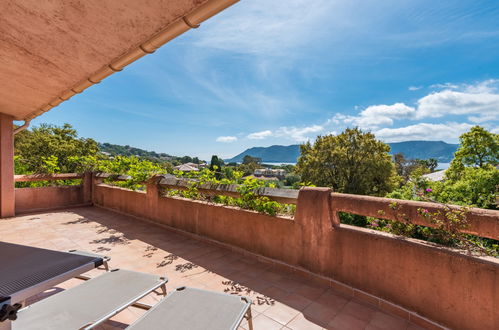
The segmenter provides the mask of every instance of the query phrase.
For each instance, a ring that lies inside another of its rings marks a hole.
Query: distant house
[[[205,168],[209,166],[205,163],[201,163],[199,164],[195,163],[189,162],[182,165],[184,165],[190,166],[191,167],[200,169],[201,168]],[[180,166],[182,166],[181,164]]]
[[[258,180],[273,181],[278,181],[280,180],[276,177],[269,177],[261,176],[250,175],[245,177],[245,178],[258,179]]]
[[[422,178],[426,179],[430,181],[441,181],[445,180],[445,174],[446,170],[441,170],[435,172],[423,175],[422,174]]]
[[[253,175],[258,178],[273,178],[284,179],[285,175],[286,175],[286,171],[282,169],[275,169],[263,168],[261,169],[255,169]]]
[[[183,164],[184,165],[191,166],[189,167],[199,168],[199,164],[194,163],[190,162]]]
[[[196,164],[191,163],[188,163],[180,165],[174,167],[175,170],[183,171],[184,172],[198,171],[200,170],[196,167],[190,165],[188,164],[198,165]]]

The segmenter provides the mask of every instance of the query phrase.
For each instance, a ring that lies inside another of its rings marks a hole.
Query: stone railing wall
[[[339,223],[338,211],[397,220],[389,205],[396,200],[399,211],[410,217],[411,222],[428,225],[419,215],[418,208],[425,208],[431,211],[445,208],[438,204],[333,193],[327,188],[304,188],[299,191],[264,190],[260,193],[272,199],[296,203],[297,209],[294,218],[274,217],[251,211],[183,198],[163,197],[162,188],[182,189],[185,183],[175,178],[154,177],[146,183],[146,191],[133,191],[102,183],[103,179],[112,176],[94,175],[93,183],[87,176],[81,189],[84,197],[79,201],[88,201],[89,195],[94,205],[131,215],[143,220],[226,245],[245,253],[262,257],[314,279],[318,278],[336,288],[372,302],[422,324],[426,318],[452,328],[469,329],[490,329],[499,324],[497,309],[499,305],[499,260],[491,257],[476,257],[434,244]],[[468,215],[471,225],[467,232],[499,240],[499,211],[470,209]],[[237,189],[232,186],[202,186],[203,193],[237,195]],[[127,177],[115,177],[124,181]]]
[[[67,174],[33,175],[15,175],[14,180],[18,182],[49,181],[78,179],[82,181],[79,185],[63,186],[51,186],[31,188],[15,188],[15,210],[16,214],[69,207],[78,206],[91,205],[92,201],[92,173],[83,174],[69,173]]]

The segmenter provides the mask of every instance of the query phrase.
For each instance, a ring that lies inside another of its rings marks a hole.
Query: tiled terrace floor
[[[120,214],[98,208],[88,207],[20,216],[12,219],[0,220],[0,240],[58,250],[79,249],[101,253],[112,257],[110,265],[115,268],[129,269],[162,275],[169,277],[168,289],[180,286],[189,286],[217,291],[250,296],[254,302],[253,310],[254,330],[294,329],[422,329],[396,316],[385,313],[374,306],[344,295],[327,287],[311,283],[302,277],[274,269],[268,263],[262,263],[226,249]],[[106,324],[104,328],[122,328],[140,316],[144,311],[130,307]],[[36,297],[33,301],[77,284],[80,280],[71,280]],[[146,302],[157,300],[156,296],[145,297]],[[246,323],[241,326],[246,329]]]

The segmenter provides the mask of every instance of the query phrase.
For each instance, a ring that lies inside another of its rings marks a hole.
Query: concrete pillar
[[[327,188],[303,187],[299,193],[295,220],[301,228],[302,240],[298,250],[300,254],[299,261],[300,266],[320,274],[326,269],[326,262],[330,259],[328,254],[330,250],[329,246],[332,232],[334,229],[334,220],[332,215],[331,196],[332,189]]]
[[[163,176],[152,176],[146,183],[146,196],[148,212],[147,217],[154,220],[158,219],[158,208],[160,189],[158,184],[162,177]]]
[[[85,172],[82,179],[83,193],[83,203],[86,204],[91,204],[93,200],[92,194],[93,192],[93,176],[92,172],[86,171],[88,172]]]
[[[13,159],[14,155],[13,134],[13,117],[5,114],[0,113],[0,218],[11,217],[15,215],[15,202],[14,179],[14,164]]]
[[[91,202],[93,205],[97,204],[96,201],[96,186],[99,184],[103,183],[103,179],[97,177],[95,172],[92,172],[91,179],[91,194],[90,192],[91,198]]]

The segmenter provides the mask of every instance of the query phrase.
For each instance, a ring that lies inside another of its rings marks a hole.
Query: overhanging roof
[[[117,71],[146,54],[151,53],[162,45],[233,4],[239,0],[80,0],[76,1],[58,0],[32,1],[2,0],[0,4],[0,112],[13,116],[17,120],[31,119],[47,111],[73,96]]]

